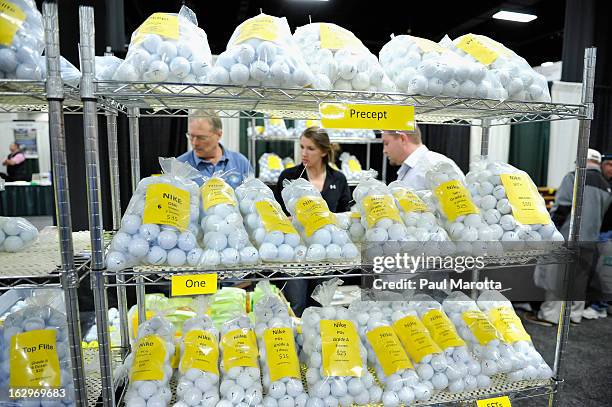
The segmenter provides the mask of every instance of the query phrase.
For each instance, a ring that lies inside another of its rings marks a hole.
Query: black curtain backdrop
[[[545,186],[547,182],[548,161],[550,130],[550,122],[539,122],[537,123],[528,123],[511,126],[509,157],[508,163],[528,173],[537,186]]]

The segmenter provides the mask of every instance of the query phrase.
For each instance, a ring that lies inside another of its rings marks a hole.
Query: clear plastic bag
[[[112,79],[124,82],[134,81],[188,83],[206,83],[212,59],[206,33],[198,25],[196,16],[188,7],[182,6],[178,14],[174,13],[154,13],[146,19],[132,35],[125,61],[118,67]]]
[[[362,176],[363,172],[361,165],[357,157],[345,152],[340,155],[341,169],[347,180],[348,181],[357,181]]]
[[[295,167],[295,163],[292,157],[286,157],[282,159],[283,168],[286,169],[290,168]]]
[[[348,407],[354,404],[365,405],[369,403],[380,403],[383,391],[375,382],[374,377],[367,369],[368,352],[360,340],[356,325],[351,317],[351,312],[343,307],[334,307],[330,305],[337,287],[343,283],[337,278],[323,282],[314,290],[312,297],[320,303],[322,307],[308,307],[302,315],[303,348],[299,358],[307,365],[306,378],[310,400],[308,405],[340,406]]]
[[[318,190],[308,181],[302,178],[291,181],[286,180],[281,194],[286,207],[292,216],[292,223],[301,235],[307,246],[305,261],[314,262],[327,260],[332,261],[349,261],[359,258],[359,252],[356,246],[351,242],[347,232],[339,228],[336,224],[336,216],[329,209],[325,201]]]
[[[3,325],[3,338],[4,346],[0,348],[0,381],[5,386],[18,389],[25,388],[44,389],[51,392],[55,389],[65,389],[66,397],[58,397],[59,406],[76,406],[70,351],[68,329],[62,293],[58,290],[51,290],[44,293],[25,298],[22,308],[7,315]],[[47,397],[30,397],[9,400],[19,405],[36,406],[45,405]],[[0,383],[0,405],[9,402],[7,390]]]
[[[284,168],[282,164],[282,160],[277,154],[273,153],[265,153],[258,159],[259,169],[259,178],[262,182],[267,183],[276,183],[280,175]]]
[[[200,193],[197,184],[191,179],[200,177],[200,173],[187,163],[183,163],[173,158],[159,158],[163,175],[144,178],[139,182],[121,222],[121,227],[112,240],[106,259],[107,270],[114,272],[140,264],[151,265],[166,265],[178,267],[188,264],[192,266],[197,265],[202,252],[197,243]]]
[[[42,80],[42,74],[39,62],[39,58],[44,49],[44,33],[42,17],[33,0],[13,0],[3,2],[4,6],[0,15],[0,24],[2,31],[0,38],[0,78],[31,80]]]
[[[301,88],[312,84],[313,74],[303,59],[301,54],[294,41],[286,18],[282,18],[261,14],[242,22],[234,31],[228,43],[226,50],[219,55],[209,75],[209,82],[215,84],[224,84],[289,88],[294,87]]]
[[[180,345],[180,351],[179,376],[176,390],[177,400],[173,407],[199,406],[204,407],[215,407],[220,400],[219,389],[219,332],[208,313],[210,297],[205,296],[195,298],[192,305],[198,316],[187,320],[183,326],[183,335]]]
[[[258,179],[250,178],[236,189],[236,194],[239,198],[239,208],[244,217],[244,223],[251,239],[258,248],[260,257],[264,261],[296,262],[305,260],[307,249],[303,244],[297,231],[285,214],[275,198],[271,189]]]
[[[391,317],[398,308],[402,302],[398,301],[354,301],[349,308],[358,326],[362,342],[366,345],[368,353],[368,364],[374,367],[378,380],[383,384],[382,405],[391,407],[411,404],[415,401],[426,401],[433,395],[434,387],[430,382],[431,376],[416,373],[425,369],[416,370],[398,336],[395,330]]]
[[[482,35],[466,34],[451,41],[447,36],[442,43],[466,61],[477,62],[485,66],[492,75],[503,88],[507,99],[532,102],[551,102],[551,99],[546,78],[533,70],[527,61],[502,44]]]
[[[394,85],[385,74],[377,59],[352,32],[334,24],[328,23],[311,23],[296,29],[294,37],[306,61],[315,75],[313,87],[317,89],[327,89],[365,91],[378,91],[391,92],[395,90]]]
[[[18,217],[0,217],[0,252],[10,252],[12,253],[22,251],[35,242],[38,236],[38,230],[29,221],[24,218]]]
[[[222,324],[221,331],[220,349],[222,358],[220,366],[221,370],[221,382],[220,387],[221,401],[220,405],[252,407],[261,405],[263,399],[260,369],[258,359],[258,349],[252,323],[246,314],[238,314]]]
[[[112,80],[115,72],[118,68],[124,61],[124,60],[113,55],[107,55],[103,56],[95,56],[95,74],[97,80],[106,81]]]
[[[288,131],[285,122],[282,118],[264,118],[264,126],[263,137],[284,137],[288,136]]]
[[[499,81],[479,62],[462,59],[439,44],[426,39],[405,35],[400,35],[394,37],[382,47],[379,55],[381,64],[387,74],[393,81],[397,87],[398,91],[410,94],[502,100],[506,98]]]
[[[68,60],[63,57],[60,57],[60,77],[62,78],[63,82],[74,87],[75,87],[79,84],[81,76],[81,72],[72,64]],[[39,56],[38,61],[41,73],[42,78],[46,78],[46,56]]]
[[[289,309],[287,305],[278,295],[273,292],[269,281],[263,281],[257,284],[264,292],[263,296],[255,303],[253,312],[255,319],[255,331],[257,336],[260,361],[262,366],[263,374],[262,378],[265,395],[263,402],[264,406],[272,404],[282,406],[304,406],[308,398],[301,381],[300,371],[292,319],[289,314]]]
[[[202,202],[202,211],[200,225],[204,235],[202,242],[203,252],[200,259],[199,265],[206,268],[219,266],[232,267],[244,265],[252,265],[259,262],[259,254],[249,240],[248,235],[245,229],[234,190],[222,178],[223,174],[215,174],[210,178],[205,180],[201,188]]]

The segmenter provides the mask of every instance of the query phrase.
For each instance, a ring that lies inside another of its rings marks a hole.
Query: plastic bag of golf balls
[[[60,76],[64,83],[71,85],[76,87],[79,83],[81,76],[81,72],[72,64],[65,58],[60,56]],[[46,56],[38,56],[38,62],[40,69],[42,78],[46,78]]]
[[[259,249],[259,255],[262,261],[294,262],[304,261],[308,249],[303,244],[299,234],[294,226],[285,214],[280,205],[275,199],[272,190],[259,179],[250,178],[236,189],[236,194],[239,198],[239,208],[244,217],[244,223],[251,239]]]
[[[126,359],[124,366],[129,370],[129,383],[125,398],[126,407],[163,407],[168,406],[172,396],[170,382],[173,372],[171,361],[175,353],[175,347],[174,343],[175,331],[174,326],[161,315],[156,315],[139,325],[136,345]]]
[[[70,351],[68,329],[62,293],[57,290],[26,298],[24,308],[9,314],[3,322],[3,339],[4,345],[0,350],[0,394],[6,394],[9,388],[25,388],[44,389],[49,391],[65,389],[65,397],[57,395],[58,406],[76,406]],[[46,406],[48,397],[29,397],[9,400],[17,405],[37,406]],[[0,398],[0,405],[4,403]]]
[[[113,55],[106,55],[102,56],[95,56],[95,79],[103,81],[108,81],[112,79],[115,73],[118,68],[124,61],[124,60]]]
[[[265,153],[258,159],[259,167],[259,178],[262,182],[267,183],[276,183],[280,175],[284,168],[282,164],[282,160],[277,154],[273,153]]]
[[[288,136],[289,132],[288,131],[284,120],[280,118],[264,118],[264,128],[263,137],[284,137]]]
[[[209,83],[222,84],[289,88],[294,87],[300,88],[311,85],[313,78],[313,74],[303,59],[301,54],[294,41],[286,17],[282,18],[261,14],[242,22],[234,31],[228,43],[226,50],[219,55],[212,70],[209,74]]]
[[[177,402],[172,406],[177,407],[199,406],[204,407],[215,407],[220,399],[219,390],[219,331],[215,327],[211,318],[207,313],[210,297],[202,296],[194,299],[191,307],[196,311],[198,316],[188,319],[183,326],[183,336],[180,345],[180,352],[179,375],[176,392]]]
[[[368,353],[368,364],[374,367],[377,377],[383,386],[382,405],[391,407],[411,404],[415,401],[426,401],[431,397],[434,391],[434,386],[438,390],[443,389],[439,380],[434,381],[439,387],[432,385],[433,370],[421,368],[423,364],[417,364],[417,371],[409,358],[406,347],[402,345],[400,338],[396,332],[395,325],[391,319],[392,315],[396,315],[402,302],[398,301],[383,302],[365,301],[354,301],[349,308],[358,324],[361,339],[366,345]]]
[[[350,238],[352,242],[357,243],[361,243],[365,237],[366,229],[363,224],[361,217],[361,214],[356,207],[353,207],[349,215],[349,225],[347,230]]]
[[[534,70],[525,59],[503,45],[483,35],[467,34],[457,38],[451,42],[447,39],[443,40],[444,44],[465,60],[477,62],[486,67],[503,87],[506,98],[510,100],[537,102],[550,102],[551,99],[546,78]]]
[[[295,120],[293,129],[289,129],[292,133],[294,137],[299,138],[307,128],[316,127],[321,128],[321,124],[320,120],[309,119],[311,120]]]
[[[29,246],[33,244],[38,236],[38,230],[26,219],[19,217],[0,217],[0,252],[18,252],[25,249]]]
[[[212,59],[206,33],[198,25],[196,16],[188,7],[182,6],[178,14],[157,12],[151,15],[133,32],[125,60],[117,69],[112,79],[125,82],[134,81],[187,83],[202,83],[206,82]]]
[[[44,35],[42,17],[33,0],[12,0],[3,2],[4,6],[0,15],[0,25],[2,29],[2,38],[0,38],[0,78],[38,80],[42,79],[42,73],[38,62],[38,58],[44,49]]]
[[[399,307],[398,312],[393,314],[394,326],[411,358],[415,363],[416,369],[422,379],[430,381],[436,390],[447,388],[449,392],[455,393],[489,387],[491,382],[489,376],[482,373],[480,364],[472,355],[464,342],[459,336],[451,322],[441,309],[441,305],[425,294],[417,294],[408,302]]]
[[[554,225],[546,208],[545,202],[528,174],[506,163],[488,160],[487,157],[481,156],[471,164],[470,172],[466,176],[466,183],[474,201],[480,210],[490,231],[489,240],[500,240],[508,250],[528,248],[533,249],[541,248],[546,244],[541,241],[563,242],[564,238]],[[487,231],[479,229],[480,234]],[[486,234],[481,240],[486,240]]]
[[[286,180],[281,194],[286,207],[292,216],[293,224],[300,234],[307,246],[307,250],[305,258],[306,262],[331,261],[350,261],[359,257],[359,252],[356,246],[351,242],[347,232],[339,228],[336,223],[336,216],[329,209],[325,201],[318,190],[308,181],[302,178],[290,181]]]
[[[479,308],[475,302],[462,292],[454,291],[442,302],[444,310],[455,326],[461,338],[465,341],[475,357],[481,362],[481,371],[484,375],[491,376],[498,373],[507,373],[510,380],[515,381],[526,379],[524,372],[527,362],[515,349],[512,344],[505,342],[502,335]]]
[[[296,29],[294,37],[305,59],[315,75],[313,87],[317,89],[327,89],[365,91],[381,91],[390,92],[395,90],[392,82],[386,76],[378,60],[353,33],[337,25],[329,23],[311,23]]]
[[[525,330],[520,318],[515,312],[511,302],[500,292],[492,290],[488,290],[481,293],[477,300],[478,307],[482,310],[501,335],[505,343],[511,345],[516,352],[516,357],[522,359],[526,364],[522,371],[522,377],[527,380],[534,379],[547,379],[551,378],[553,373],[551,369],[534,346],[529,335]]]
[[[308,307],[302,315],[302,325],[303,346],[300,358],[307,365],[306,378],[310,399],[307,406],[337,406],[348,407],[353,404],[364,405],[381,402],[383,391],[374,381],[374,377],[367,369],[368,352],[362,343],[355,323],[349,310],[343,307],[335,307],[330,305],[337,287],[342,284],[341,280],[335,278],[324,282],[314,290],[312,297],[320,303],[322,307]]]
[[[395,84],[400,92],[420,95],[495,99],[500,100],[504,99],[503,89],[497,78],[488,71],[481,63],[460,58],[455,54],[438,44],[426,39],[405,35],[400,35],[394,37],[382,47],[379,55],[381,64],[387,74]]]
[[[142,179],[138,184],[121,221],[121,227],[112,240],[106,259],[107,270],[114,272],[140,264],[149,265],[166,265],[177,267],[187,265],[194,266],[198,264],[202,251],[198,246],[197,239],[199,231],[198,223],[200,195],[198,186],[192,179],[201,176],[199,172],[189,165],[172,158],[160,158],[160,164],[163,174]]]
[[[292,407],[305,405],[308,397],[302,385],[297,351],[294,336],[293,323],[288,311],[288,306],[278,295],[273,293],[269,281],[263,281],[257,284],[267,291],[260,300],[255,304],[253,312],[255,319],[255,330],[258,341],[259,355],[263,372],[262,382],[265,395],[263,402],[263,406],[274,405],[281,407]]]
[[[352,155],[345,152],[340,155],[341,169],[347,180],[348,181],[357,181],[362,175],[363,171],[360,163],[356,156]]]
[[[295,167],[295,161],[290,157],[286,157],[282,159],[283,168],[286,169],[290,168]]]
[[[221,400],[218,406],[260,406],[263,399],[257,342],[251,321],[246,314],[239,314],[222,324],[220,331],[221,335],[220,344],[221,360],[220,364],[221,376],[220,390]]]

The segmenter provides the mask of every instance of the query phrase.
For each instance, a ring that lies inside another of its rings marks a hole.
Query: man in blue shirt
[[[248,159],[238,152],[230,151],[223,147],[220,141],[223,133],[221,120],[215,111],[197,110],[189,111],[187,136],[193,149],[176,158],[182,162],[186,162],[198,170],[204,177],[209,177],[218,172],[224,173],[224,180],[234,188],[240,185],[249,173],[254,173]],[[202,180],[196,180],[201,186]]]

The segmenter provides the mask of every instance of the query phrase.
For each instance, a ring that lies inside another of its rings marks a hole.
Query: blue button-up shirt
[[[202,159],[196,155],[194,151],[189,151],[176,158],[180,161],[188,163],[199,171],[203,177],[211,177],[216,173],[223,173],[223,177],[228,184],[234,189],[241,184],[246,177],[254,172],[247,158],[238,152],[230,151],[221,146],[223,152],[219,161],[215,164],[209,161]],[[201,186],[203,182],[202,178],[194,180]]]

